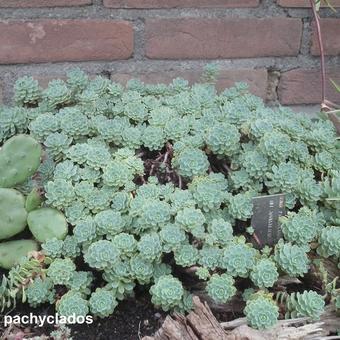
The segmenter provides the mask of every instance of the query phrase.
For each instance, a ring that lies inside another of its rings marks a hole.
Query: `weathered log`
[[[144,337],[143,340],[218,340],[229,340],[227,334],[216,319],[212,313],[206,302],[202,303],[198,297],[193,297],[194,309],[187,317],[177,314],[172,317],[168,315],[161,329],[152,337]]]
[[[196,296],[193,301],[194,305],[194,310],[185,317],[182,315],[176,314],[172,317],[168,315],[161,329],[152,337],[144,337],[143,340],[273,340],[277,339],[284,340],[316,340],[322,339],[327,340],[336,339],[340,339],[340,337],[328,336],[330,333],[334,333],[340,324],[340,318],[336,316],[334,309],[329,306],[321,317],[320,321],[312,323],[306,323],[310,320],[306,317],[279,321],[275,327],[269,330],[261,331],[250,328],[246,323],[246,318],[240,318],[229,322],[219,323],[212,313],[207,303],[203,302]]]

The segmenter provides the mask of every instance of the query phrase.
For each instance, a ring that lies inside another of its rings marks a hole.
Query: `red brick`
[[[45,7],[58,7],[65,6],[63,7],[75,6],[88,5],[92,4],[92,0],[0,0],[0,7],[14,8]]]
[[[157,59],[200,59],[235,58],[260,57],[271,56],[296,56],[299,52],[302,30],[302,20],[293,18],[271,18],[259,19],[255,18],[235,19],[200,19],[186,18],[184,19],[150,19],[146,21],[146,51],[147,57]]]
[[[267,85],[267,71],[264,69],[238,69],[234,70],[221,70],[217,83],[217,89],[220,91],[226,88],[233,86],[235,82],[247,82],[249,85],[250,91],[254,94],[265,98]],[[169,84],[174,78],[180,77],[188,80],[191,84],[199,81],[202,71],[193,70],[189,71],[172,70],[173,71],[140,73],[135,74],[125,73],[115,73],[110,76],[112,80],[125,84],[129,80],[133,78],[137,78],[146,83],[154,84],[161,83]]]
[[[259,0],[104,0],[104,6],[114,8],[175,8],[198,8],[196,7],[205,8],[226,8],[249,7],[257,7],[259,4]]]
[[[324,50],[326,55],[340,55],[340,19],[326,18],[328,19],[322,19],[320,23],[321,23],[321,31],[323,40]],[[313,39],[312,43],[311,52],[314,55],[320,55],[317,34],[316,30],[316,26],[317,25],[313,24]]]
[[[321,102],[321,77],[319,68],[310,70],[304,69],[298,69],[286,72],[281,75],[278,91],[281,104],[287,105],[296,104],[315,104]],[[329,69],[326,74],[327,84],[326,94],[328,100],[340,103],[340,93],[337,92],[329,79],[331,79],[340,84],[340,68],[335,69]]]
[[[308,0],[278,0],[278,4],[283,7],[301,7],[299,8],[307,7],[311,7],[310,5],[310,1]],[[330,0],[330,4],[331,3],[333,7],[340,7],[340,0]],[[328,6],[326,2],[324,1],[323,0],[321,5],[322,7],[326,7]]]
[[[47,20],[25,21],[4,21],[0,22],[0,64],[70,61],[101,60],[106,60],[127,59],[133,54],[133,31],[132,27],[129,23],[122,21],[117,22],[100,20]]]

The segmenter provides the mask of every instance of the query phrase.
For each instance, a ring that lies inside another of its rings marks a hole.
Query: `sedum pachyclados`
[[[257,288],[274,293],[278,276],[303,277],[309,270],[310,256],[339,258],[340,196],[339,154],[335,130],[329,122],[301,116],[286,108],[267,108],[261,99],[249,94],[245,85],[239,84],[218,93],[214,86],[215,71],[210,65],[202,78],[207,82],[191,85],[183,79],[176,79],[168,85],[148,85],[132,80],[124,87],[100,76],[91,79],[79,69],[70,71],[66,80],[53,80],[44,91],[34,79],[26,76],[15,84],[15,107],[0,107],[1,142],[18,133],[29,133],[44,146],[43,161],[37,172],[25,185],[30,188],[38,176],[45,205],[61,210],[65,215],[71,231],[64,240],[49,239],[42,245],[43,253],[52,260],[46,272],[48,278],[32,282],[28,301],[33,305],[51,301],[50,297],[56,286],[63,285],[66,292],[56,303],[58,312],[64,315],[90,313],[102,317],[111,315],[119,302],[132,295],[135,285],[146,285],[150,290],[152,302],[165,310],[186,311],[191,305],[191,297],[179,273],[196,272],[196,278],[203,279],[206,291],[216,302],[225,303],[236,294],[236,288],[248,289]],[[253,233],[247,233],[252,212],[252,197],[286,192],[286,207],[290,212],[281,221],[283,236],[279,244],[265,252],[255,249],[252,244]],[[245,313],[251,327],[262,329],[274,326],[278,316],[277,306],[265,295],[259,294],[247,301]],[[319,316],[323,305],[314,294],[301,293],[300,303],[306,310],[296,304],[293,310],[302,315]],[[93,281],[93,272],[103,278]],[[78,268],[80,263],[86,263],[85,268]],[[308,308],[310,302],[315,310]]]
[[[248,322],[251,327],[261,330],[266,329],[273,327],[276,323],[279,315],[279,309],[275,302],[271,299],[270,294],[268,297],[264,292],[259,292],[254,294],[250,295],[246,302],[246,306],[244,310],[245,315]]]

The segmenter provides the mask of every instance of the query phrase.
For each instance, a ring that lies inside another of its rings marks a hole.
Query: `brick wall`
[[[198,79],[203,65],[212,60],[219,64],[221,71],[217,86],[221,89],[238,81],[245,81],[249,83],[251,91],[271,103],[287,105],[306,105],[317,104],[320,100],[319,49],[308,0],[0,0],[0,101],[8,103],[11,99],[13,82],[22,75],[32,74],[45,86],[52,77],[64,77],[67,70],[78,65],[91,74],[101,74],[124,83],[132,77],[138,77],[147,82],[169,82],[172,78],[181,76],[193,82]],[[337,14],[325,7],[321,11],[327,66],[327,93],[330,100],[340,102],[340,96],[330,84],[329,77],[340,83],[340,0],[331,0],[332,4],[338,8]]]

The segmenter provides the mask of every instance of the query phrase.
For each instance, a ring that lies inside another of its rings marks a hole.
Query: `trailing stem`
[[[325,104],[326,98],[326,82],[325,63],[324,50],[322,36],[321,32],[320,19],[319,15],[318,15],[315,3],[315,0],[310,0],[311,5],[312,7],[313,15],[315,20],[317,32],[319,48],[320,50],[321,62],[320,60],[321,65],[321,69],[322,87],[322,100],[321,107],[324,111],[324,109],[328,110],[328,106]]]

